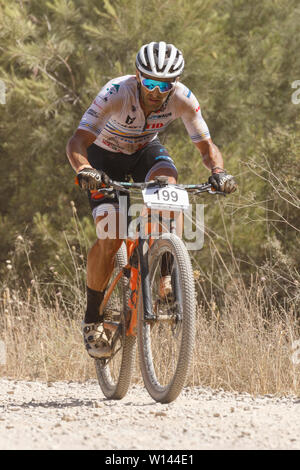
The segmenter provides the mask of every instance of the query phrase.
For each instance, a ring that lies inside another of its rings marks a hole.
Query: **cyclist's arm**
[[[68,142],[66,152],[71,165],[77,173],[84,168],[92,168],[87,157],[87,148],[95,141],[110,118],[113,114],[121,109],[123,101],[121,95],[116,92],[116,87],[111,84],[112,81],[106,84],[100,91],[91,105],[83,115],[77,130]]]
[[[194,142],[195,145],[201,153],[204,165],[210,170],[215,167],[224,168],[223,158],[221,153],[219,149],[213,142],[211,138],[210,139],[199,142]]]
[[[209,169],[217,166],[218,167],[223,168],[223,160],[222,155],[219,149],[212,141],[208,127],[202,115],[199,103],[197,99],[193,93],[183,86],[180,91],[182,92],[178,94],[177,110],[179,108],[179,113],[192,140],[195,145],[201,153],[204,165]]]
[[[84,168],[91,168],[90,164],[87,157],[87,148],[93,143],[96,138],[96,136],[90,132],[85,130],[77,129],[73,136],[72,136],[68,142],[66,150],[69,161],[73,169],[77,173]]]

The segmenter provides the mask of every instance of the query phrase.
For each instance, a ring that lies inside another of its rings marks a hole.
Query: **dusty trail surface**
[[[108,450],[193,449],[300,449],[300,399],[296,397],[277,398],[272,396],[252,397],[247,394],[232,393],[197,387],[185,389],[176,401],[167,405],[155,403],[142,386],[133,386],[122,401],[109,401],[104,398],[97,382],[93,379],[85,383],[65,382],[46,383],[0,379],[0,449],[104,449]]]

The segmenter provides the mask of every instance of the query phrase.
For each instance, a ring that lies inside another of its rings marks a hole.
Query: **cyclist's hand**
[[[237,188],[237,184],[233,176],[229,174],[227,174],[226,170],[222,170],[224,171],[213,173],[209,178],[208,182],[212,185],[215,190],[220,191],[226,193],[230,193],[234,192]]]
[[[77,177],[78,183],[81,188],[84,189],[94,190],[99,188],[102,182],[105,186],[109,186],[111,184],[111,180],[106,173],[103,172],[103,171],[92,168],[85,168],[78,172]]]

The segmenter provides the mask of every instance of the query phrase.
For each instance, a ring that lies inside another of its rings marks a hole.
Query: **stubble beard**
[[[149,101],[149,99],[145,99],[145,95],[141,94],[141,96],[142,102],[147,112],[154,112],[159,110],[162,106],[164,103],[166,99],[164,99],[160,100],[156,103]]]

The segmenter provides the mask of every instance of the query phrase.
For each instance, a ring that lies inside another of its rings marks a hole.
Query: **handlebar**
[[[130,189],[138,189],[143,190],[149,187],[161,187],[170,186],[178,188],[183,189],[195,195],[206,192],[210,194],[216,195],[217,194],[225,196],[227,195],[224,192],[216,191],[210,183],[190,184],[169,184],[166,177],[162,177],[158,176],[153,180],[146,182],[137,183],[135,182],[120,182],[112,181],[108,187],[103,187],[103,185],[96,190],[99,192],[104,192],[108,193],[116,190],[128,193],[130,192]]]

